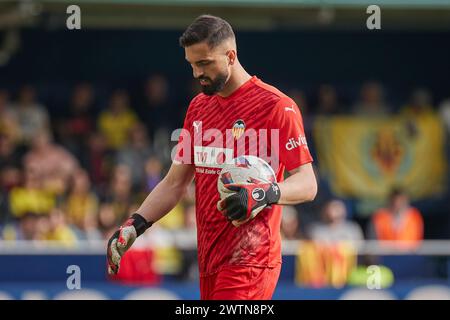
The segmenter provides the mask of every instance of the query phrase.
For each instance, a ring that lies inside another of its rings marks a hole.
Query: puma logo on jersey
[[[196,132],[198,133],[199,131],[199,127],[202,123],[202,121],[194,121],[193,124],[194,127]]]
[[[285,107],[285,111],[291,111],[295,113],[296,113],[296,112],[293,105],[289,107]]]

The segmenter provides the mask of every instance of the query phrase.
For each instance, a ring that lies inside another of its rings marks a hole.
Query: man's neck
[[[224,98],[229,96],[240,87],[250,79],[251,77],[245,70],[241,65],[237,65],[235,71],[234,69],[230,78],[222,91],[218,93],[219,96],[224,97]]]
[[[406,205],[405,207],[399,208],[395,209],[397,208],[391,208],[391,212],[396,216],[400,216],[404,213],[405,213],[408,208]]]

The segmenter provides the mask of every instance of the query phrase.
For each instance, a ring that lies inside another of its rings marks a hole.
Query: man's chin
[[[217,93],[218,92],[209,86],[202,86],[201,88],[202,92],[206,95],[211,96]]]

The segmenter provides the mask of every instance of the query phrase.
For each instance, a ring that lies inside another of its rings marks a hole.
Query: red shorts
[[[276,267],[271,268],[265,267],[237,266],[227,266],[220,271],[212,275],[200,277],[200,291],[202,300],[268,300],[272,298],[281,270],[281,264]]]

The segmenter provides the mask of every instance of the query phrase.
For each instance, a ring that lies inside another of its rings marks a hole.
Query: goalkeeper
[[[195,177],[196,187],[196,217],[201,299],[271,299],[277,283],[281,268],[281,205],[311,201],[315,198],[317,186],[305,135],[300,111],[293,100],[275,88],[248,74],[238,60],[235,36],[230,24],[219,17],[204,15],[199,17],[188,27],[178,41],[185,51],[185,58],[192,68],[194,77],[200,82],[203,91],[191,101],[185,119],[184,126],[173,163],[166,176],[148,196],[136,212],[115,233],[108,242],[107,254],[109,273],[116,274],[119,270],[121,258],[137,237],[171,210],[183,196],[187,187]],[[222,162],[214,159],[220,154],[227,160],[240,154],[238,146],[244,144],[246,154],[250,154],[254,148],[245,136],[247,129],[268,130],[270,150],[272,159],[279,159],[279,163],[271,163],[278,180],[274,183],[226,186],[232,194],[221,201],[216,185]],[[233,131],[233,143],[211,136],[198,139],[198,134],[210,129],[225,137],[227,132]],[[232,222],[246,222],[235,228]],[[290,174],[283,182],[284,170]]]

